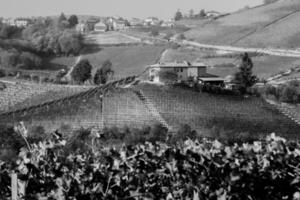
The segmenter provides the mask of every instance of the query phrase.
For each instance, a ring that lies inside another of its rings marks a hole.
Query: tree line
[[[195,13],[194,9],[189,10],[189,13],[188,14],[184,14],[178,9],[175,14],[174,19],[176,21],[178,21],[184,19],[203,19],[207,17],[206,11],[203,9],[202,9],[197,13]]]
[[[78,23],[78,19],[76,15],[71,15],[68,19],[63,13],[57,18],[39,18],[34,21],[34,23],[26,27],[17,27],[4,24],[0,24],[0,64],[2,68],[33,69],[40,69],[42,65],[42,58],[46,56],[63,56],[78,55],[84,45],[82,35],[76,32],[74,28]]]

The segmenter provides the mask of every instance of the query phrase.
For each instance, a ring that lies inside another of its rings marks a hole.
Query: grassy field
[[[93,33],[86,36],[86,38],[85,38],[88,43],[95,43],[101,45],[108,45],[121,44],[140,43],[140,40],[129,37],[124,34],[119,33],[121,32],[112,31],[111,32],[99,33]]]
[[[111,60],[115,74],[116,78],[120,77],[124,77],[138,74],[144,71],[148,65],[156,63],[159,59],[162,52],[165,48],[164,46],[142,45],[137,45],[133,46],[128,46],[110,47],[106,47],[101,50],[94,53],[86,54],[81,57],[88,59],[94,67],[93,72],[95,72],[101,65],[105,60]]]
[[[139,86],[139,87],[160,112],[160,113],[171,126],[177,127],[181,124],[188,124],[194,129],[206,136],[211,136],[212,133],[221,134],[227,134],[244,132],[254,134],[258,137],[268,133],[274,132],[285,135],[287,137],[297,137],[300,126],[296,124],[286,117],[265,103],[262,99],[256,97],[242,98],[244,97],[214,95],[206,93],[200,93],[177,88],[172,88],[160,86],[147,85]]]
[[[176,49],[169,49],[164,55],[161,60],[161,62],[165,62],[182,61],[186,60],[191,62],[194,61],[200,61],[205,63],[209,66],[208,72],[224,77],[233,74],[239,69],[233,65],[239,65],[241,59],[240,58],[240,54],[233,55],[232,57],[225,56],[223,57],[215,53],[217,52],[210,50],[201,50],[194,48],[180,48]],[[252,58],[254,65],[253,71],[258,77],[263,78],[267,78],[282,71],[285,71],[295,66],[300,65],[300,59],[288,57],[270,56],[256,56]],[[216,57],[209,58],[214,55],[218,56]]]
[[[300,2],[292,0],[283,0],[275,3],[257,7],[256,8],[240,11],[210,22],[200,22],[194,23],[194,28],[187,32],[186,33],[187,38],[203,43],[227,45],[235,45],[251,47],[265,47],[288,48],[298,48],[300,40],[299,36],[300,28],[294,25],[300,20]]]

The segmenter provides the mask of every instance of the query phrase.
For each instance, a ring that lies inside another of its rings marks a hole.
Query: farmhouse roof
[[[186,61],[182,62],[173,62],[163,63],[159,63],[149,66],[152,68],[168,68],[173,67],[171,68],[177,67],[184,68],[201,67],[206,67],[207,65],[203,63],[199,62],[195,62],[191,63]]]
[[[198,79],[204,82],[217,81],[224,81],[224,78],[218,77],[199,77]]]
[[[95,24],[95,27],[107,27],[105,26],[107,25],[102,22],[97,22],[99,23]]]

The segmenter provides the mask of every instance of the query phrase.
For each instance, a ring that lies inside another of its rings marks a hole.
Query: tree
[[[110,76],[112,76],[114,73],[112,69],[112,64],[110,60],[107,60],[103,62],[102,67],[97,70],[95,75],[94,78],[94,84],[98,85],[102,84],[106,84]]]
[[[61,13],[61,14],[58,19],[59,24],[60,23],[64,21],[67,21],[67,19],[64,13]]]
[[[192,19],[194,18],[194,10],[192,8],[189,12],[189,18]]]
[[[176,13],[175,14],[174,20],[177,21],[181,20],[183,17],[182,12],[178,9]]]
[[[80,52],[82,45],[81,36],[76,33],[72,32],[69,30],[65,30],[61,36],[60,36],[58,40],[60,45],[61,52],[66,54],[67,55],[71,54],[76,55]]]
[[[61,13],[61,14],[57,20],[57,22],[56,27],[60,29],[63,29],[68,27],[69,25],[69,23],[64,13]]]
[[[253,63],[251,59],[248,54],[249,53],[245,53],[242,58],[242,62],[239,68],[240,71],[235,74],[235,82],[237,82],[240,86],[241,89],[239,90],[243,93],[245,93],[247,88],[251,87],[252,86],[257,82],[257,78],[256,76],[252,74]]]
[[[76,64],[76,65],[73,69],[71,73],[71,76],[74,81],[79,84],[81,84],[85,82],[87,80],[91,78],[91,74],[92,66],[88,60],[86,59],[84,59],[82,60]]]
[[[41,67],[42,63],[42,59],[36,55],[32,53],[26,52],[22,52],[19,57],[19,61],[20,63],[18,67],[22,69],[39,69]]]
[[[75,27],[78,23],[78,17],[75,15],[71,15],[68,20],[69,24],[69,25],[71,28]]]
[[[201,9],[199,14],[200,18],[202,18],[206,17],[206,13],[204,9]]]

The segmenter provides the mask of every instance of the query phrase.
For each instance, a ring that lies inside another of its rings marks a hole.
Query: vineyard
[[[81,128],[86,128],[95,127],[101,129],[105,127],[122,127],[126,126],[139,128],[157,123],[161,124],[170,131],[176,131],[183,125],[187,124],[194,130],[200,134],[207,137],[214,137],[226,139],[240,137],[235,134],[244,134],[256,138],[264,137],[267,133],[275,131],[289,138],[299,138],[298,133],[299,125],[287,116],[283,114],[275,107],[268,104],[261,98],[251,96],[246,98],[240,96],[216,95],[205,93],[201,93],[188,89],[178,87],[160,86],[144,83],[130,85],[135,77],[128,78],[113,82],[106,85],[89,89],[85,88],[82,92],[77,92],[71,95],[65,96],[59,91],[55,92],[49,91],[28,99],[16,105],[15,110],[10,112],[6,112],[0,115],[0,120],[1,124],[14,124],[21,121],[25,122],[26,126],[33,128],[41,126],[48,132],[61,129],[70,131]]]
[[[91,87],[84,87],[68,86],[48,84],[39,84],[20,82],[9,82],[3,81],[4,87],[0,92],[0,111],[7,111],[13,109],[17,109],[22,107],[26,107],[35,103],[42,103],[45,99],[47,101],[61,98],[69,96],[86,90]],[[33,97],[37,100],[32,100]]]
[[[151,115],[145,106],[133,92],[130,88],[117,88],[120,86],[132,83],[135,77],[129,77],[129,78],[113,82],[103,86],[97,87],[62,98],[46,101],[45,96],[36,97],[34,100],[45,100],[38,104],[13,111],[4,113],[0,117],[1,124],[13,124],[20,121],[24,121],[28,127],[34,127],[41,126],[49,132],[67,126],[71,131],[75,129],[94,127],[100,128],[116,126],[121,127],[126,126],[141,127],[145,125],[150,125],[157,122]],[[35,101],[29,101],[29,103],[33,103]]]
[[[63,138],[55,136],[53,140],[42,141],[31,146],[30,150],[22,149],[16,163],[0,162],[0,199],[10,199],[11,195],[17,195],[29,199],[132,199],[165,199],[169,200],[178,199],[221,199],[255,199],[259,200],[270,199],[300,199],[300,143],[286,140],[272,133],[263,140],[243,144],[225,145],[216,140],[199,139],[193,140],[189,139],[177,145],[161,142],[148,142],[132,145],[124,145],[120,148],[98,148],[81,154],[75,153],[69,153],[65,151],[68,145]],[[18,186],[14,186],[11,181],[16,181],[13,177],[18,177]],[[12,191],[11,186],[16,190]]]
[[[170,125],[176,129],[183,124],[188,124],[195,130],[200,132],[207,137],[211,137],[211,132],[206,133],[206,129],[215,129],[219,132],[228,132],[228,134],[235,132],[245,132],[252,133],[259,137],[258,133],[262,134],[271,131],[276,131],[279,133],[285,133],[285,137],[294,137],[299,138],[298,134],[299,126],[287,117],[282,114],[267,103],[263,99],[256,97],[252,97],[246,98],[234,96],[216,95],[205,93],[201,93],[180,88],[149,85],[140,85],[136,87],[141,89],[145,95],[159,111],[161,115],[166,121]]]

